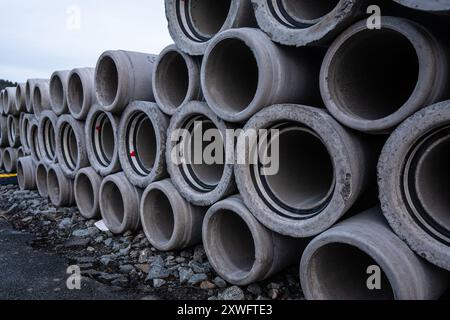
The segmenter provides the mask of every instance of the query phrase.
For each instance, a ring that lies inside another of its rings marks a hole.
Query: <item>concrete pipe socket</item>
[[[42,80],[44,81],[40,81],[35,84],[32,99],[33,108],[33,112],[38,119],[39,119],[43,111],[50,110],[51,110],[50,99],[49,84],[49,80]]]
[[[431,13],[440,14],[450,15],[450,3],[446,0],[437,0],[433,1],[425,0],[393,0],[396,2],[404,6],[414,9],[424,11]]]
[[[31,157],[20,157],[17,162],[17,177],[19,188],[22,190],[32,190],[36,189],[36,166],[34,162]]]
[[[320,1],[312,0],[252,0],[255,10],[255,16],[261,29],[266,32],[270,36],[272,40],[278,43],[291,46],[322,45],[326,45],[331,41],[346,28],[356,21],[364,16],[366,8],[370,4],[368,0],[324,0]]]
[[[283,235],[305,238],[317,235],[329,228],[345,215],[353,205],[375,181],[376,158],[360,137],[344,128],[324,110],[305,106],[284,104],[273,106],[265,109],[253,117],[244,129],[245,133],[251,130],[268,130],[272,135],[267,141],[266,145],[259,145],[258,161],[250,161],[244,164],[238,163],[235,167],[237,185],[246,204],[258,220],[268,228]],[[256,146],[248,150],[253,154]],[[270,152],[272,159],[266,158]]]
[[[39,194],[42,198],[48,198],[49,196],[48,189],[48,185],[47,181],[48,177],[48,170],[46,166],[43,162],[38,162],[36,165],[36,169],[35,173],[36,175],[35,179],[36,183],[36,187]]]
[[[178,110],[190,101],[199,100],[203,100],[203,95],[201,89],[200,78],[201,58],[190,56],[183,52],[173,44],[162,51],[156,63],[153,79],[153,90],[157,104],[163,112],[170,116],[174,115]]]
[[[169,24],[169,31],[173,40],[181,50],[191,55],[198,56],[203,55],[212,38],[216,35],[228,29],[246,27],[253,27],[257,26],[254,16],[252,5],[249,0],[220,0],[216,1],[202,0],[185,1],[181,0],[165,0],[166,14]]]
[[[155,101],[154,95],[152,89],[152,85],[153,71],[157,56],[149,54],[126,51],[107,51],[101,55],[98,61],[95,72],[95,84],[97,100],[106,112],[107,111],[118,114],[122,113],[129,103],[133,101]]]
[[[56,115],[53,111],[44,111],[41,115],[38,126],[38,139],[41,151],[42,161],[48,165],[50,165],[57,162],[56,149],[56,131],[57,123],[58,119]]]
[[[8,135],[8,129],[7,122],[8,117],[3,115],[0,115],[0,147],[5,147],[9,146]]]
[[[172,117],[168,131],[168,138],[166,152],[167,167],[173,183],[182,196],[191,203],[198,206],[210,206],[218,201],[237,192],[235,183],[233,169],[234,162],[230,163],[225,160],[230,159],[229,150],[233,150],[234,146],[232,139],[227,139],[227,129],[232,129],[210,109],[206,103],[195,101],[189,103]],[[220,133],[219,141],[213,138],[216,144],[223,147],[223,159],[219,162],[209,163],[202,158],[200,162],[195,159],[199,154],[204,155],[206,149],[213,141],[196,140],[197,137],[203,138],[208,130],[214,130]],[[179,151],[183,151],[180,159],[174,154]],[[179,145],[183,149],[178,150]]]
[[[278,103],[299,103],[316,106],[322,104],[318,87],[321,61],[323,56],[322,49],[314,48],[292,48],[279,46],[272,42],[266,34],[257,29],[244,28],[225,31],[214,38],[209,45],[205,55],[201,73],[202,89],[208,105],[223,119],[230,122],[244,122],[263,108]]]
[[[80,171],[77,174],[74,184],[74,193],[77,206],[82,216],[87,219],[95,219],[100,217],[99,195],[102,178],[91,167],[80,169]]]
[[[89,160],[87,154],[84,127],[84,122],[76,120],[71,115],[63,115],[58,118],[56,133],[56,153],[58,161],[64,174],[71,179],[74,179],[78,171],[83,168],[89,166]]]
[[[142,194],[142,190],[135,187],[130,183],[124,173],[121,172],[107,177],[103,180],[100,189],[100,211],[104,221],[109,230],[114,234],[122,234],[128,231],[135,231],[139,229],[140,225],[139,207]]]
[[[68,113],[67,96],[67,90],[69,78],[70,70],[66,70],[64,71],[55,71],[52,75],[50,79],[50,89],[49,87],[50,95],[50,99],[52,111],[58,116]]]
[[[422,27],[411,21],[394,17],[383,17],[383,25],[381,30],[368,30],[364,20],[354,25],[340,35],[330,48],[323,63],[320,82],[322,95],[326,106],[332,115],[342,123],[350,128],[370,133],[388,133],[400,123],[417,110],[448,97],[450,89],[448,78],[449,64],[444,49],[432,35]]]
[[[163,114],[155,103],[139,101],[135,101],[128,106],[123,114],[119,127],[119,159],[124,172],[132,184],[141,188],[145,188],[153,182],[166,178],[167,174],[165,156],[167,131],[169,123],[169,118]]]
[[[17,157],[18,159],[17,149],[11,148],[7,148],[4,150],[3,157],[3,164],[4,168],[7,173],[12,173],[16,171],[17,165]]]
[[[180,250],[200,243],[202,238],[202,222],[207,208],[196,207],[190,204],[182,197],[172,184],[171,180],[167,179],[162,181],[153,183],[145,190],[141,200],[140,209],[140,217],[144,231],[151,245],[161,251],[167,251]]]
[[[22,114],[20,113],[26,112],[25,93],[25,88],[26,84],[24,83],[20,83],[22,84],[18,84],[16,88],[15,99],[15,109],[17,113],[18,114]]]
[[[21,113],[19,122],[20,128],[19,127],[20,141],[21,145],[23,148],[25,154],[29,154],[31,153],[28,139],[28,134],[30,123],[34,116],[30,114],[22,113]]]
[[[205,217],[203,227],[203,242],[208,259],[212,266],[219,275],[228,282],[237,285],[243,286],[266,279],[271,276],[294,264],[299,262],[301,254],[306,245],[306,240],[295,239],[279,235],[267,229],[257,221],[246,207],[240,197],[234,196],[219,202],[210,208]]]
[[[20,144],[20,133],[19,120],[16,116],[10,115],[9,115],[7,119],[7,125],[8,143],[11,148],[15,148],[19,146]]]
[[[16,108],[15,101],[16,91],[16,87],[9,87],[5,89],[4,98],[4,104],[5,102],[4,109],[4,113],[7,115],[19,115],[19,113]]]
[[[437,299],[444,293],[448,286],[448,276],[445,271],[433,266],[418,256],[399,238],[393,233],[384,219],[379,208],[374,208],[342,222],[314,239],[308,246],[303,255],[300,267],[300,277],[303,290],[307,299],[312,300],[424,300]],[[373,281],[375,275],[378,279]]]
[[[424,109],[412,116],[399,126],[389,139],[383,150],[378,167],[380,198],[383,211],[391,226],[398,235],[409,244],[411,248],[434,264],[450,271],[450,218],[448,214],[450,206],[449,198],[446,192],[448,185],[447,176],[450,172],[447,163],[450,158],[450,101],[445,101]]]
[[[121,167],[119,159],[119,134],[118,136],[120,119],[119,117],[111,113],[103,111],[99,105],[94,105],[91,110],[87,118],[85,128],[86,144],[87,152],[92,168],[103,177],[120,171]]]
[[[27,133],[31,156],[35,162],[36,163],[42,161],[42,152],[40,147],[39,138],[39,129],[38,122],[35,118],[30,121],[30,123],[28,133]]]
[[[73,185],[74,183],[72,179],[66,177],[59,165],[55,164],[49,167],[47,175],[47,179],[48,193],[50,200],[55,207],[72,207],[75,203]]]
[[[85,120],[90,110],[91,106],[96,103],[95,82],[95,68],[81,68],[79,69],[75,69],[71,71],[68,82],[68,107],[71,114],[75,119],[80,120]]]

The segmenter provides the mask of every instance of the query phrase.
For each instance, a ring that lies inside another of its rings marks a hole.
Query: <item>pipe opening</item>
[[[208,238],[211,242],[210,246],[218,251],[213,255],[221,260],[216,262],[220,264],[221,268],[225,274],[236,276],[242,274],[238,277],[243,277],[252,270],[256,259],[256,252],[254,238],[249,228],[244,220],[234,212],[227,210],[219,210],[210,219],[208,229],[209,233]]]
[[[52,101],[57,107],[62,107],[64,103],[64,91],[62,82],[59,76],[55,75],[51,80],[50,85],[50,93]]]
[[[10,152],[10,150],[6,149],[4,153],[3,161],[4,165],[5,168],[8,169],[12,168],[12,158]]]
[[[75,170],[78,162],[79,152],[78,147],[77,138],[73,129],[68,123],[64,123],[62,127],[61,135],[62,143],[62,150],[64,161],[67,167],[71,170]]]
[[[155,129],[149,117],[143,112],[135,112],[130,118],[127,129],[127,135],[126,139],[127,143],[127,152],[130,164],[131,164],[134,171],[141,176],[146,176],[150,174],[155,164],[158,151],[157,139]]]
[[[10,143],[14,143],[16,139],[16,132],[17,130],[16,123],[12,117],[8,117],[7,122],[7,127],[9,127],[9,140],[12,142]]]
[[[20,85],[16,87],[16,97],[15,97],[16,99],[17,107],[19,107],[21,103],[22,97],[22,90]]]
[[[279,144],[279,170],[277,174],[264,176],[260,174],[260,166],[253,166],[254,172],[258,180],[259,188],[266,203],[280,213],[310,216],[319,213],[328,202],[335,188],[335,176],[333,160],[326,146],[322,140],[314,131],[295,123],[286,123],[271,128],[279,130],[278,140]]]
[[[23,167],[22,161],[18,161],[17,164],[17,176],[18,184],[21,190],[23,190],[25,186],[24,168]]]
[[[51,160],[55,159],[56,153],[55,154],[56,143],[55,130],[53,125],[49,118],[44,119],[44,126],[43,124],[44,132],[43,138],[44,144],[44,151],[48,159]]]
[[[97,96],[99,100],[102,105],[108,106],[113,104],[116,98],[118,92],[119,78],[117,67],[114,61],[111,57],[105,56],[99,63],[97,70],[96,80],[96,84]]]
[[[72,112],[76,114],[80,114],[82,110],[84,98],[84,92],[83,85],[81,79],[79,75],[75,73],[73,73],[70,78],[69,80],[68,91],[68,99],[70,107]]]
[[[92,212],[94,208],[95,199],[94,194],[94,190],[90,178],[85,174],[81,173],[77,178],[76,187],[75,191],[77,195],[77,200],[78,198],[77,204],[82,212]]]
[[[32,125],[30,129],[30,135],[31,141],[29,141],[32,154],[34,154],[35,158],[39,161],[41,161],[41,152],[39,143],[38,138],[38,126],[36,125]]]
[[[367,284],[368,279],[370,275],[367,271],[370,266],[378,266],[378,263],[372,259],[369,255],[355,247],[347,244],[337,243],[332,243],[319,248],[315,252],[311,258],[307,267],[308,280],[318,292],[320,298],[327,300],[394,300],[394,293],[390,283],[385,273],[381,269],[381,290],[369,290]]]
[[[47,178],[48,192],[53,201],[51,202],[56,203],[60,202],[59,201],[60,195],[60,182],[56,173],[55,170],[51,169],[48,172]]]
[[[259,70],[257,61],[251,48],[246,45],[244,41],[236,39],[226,39],[217,44],[210,53],[205,66],[205,86],[213,103],[226,112],[235,113],[239,113],[246,109],[251,103],[256,95],[259,79]]]
[[[199,115],[191,118],[183,125],[183,129],[187,130],[190,134],[188,137],[187,141],[183,141],[187,151],[185,160],[180,167],[182,175],[193,188],[201,192],[208,192],[215,189],[220,184],[225,170],[225,159],[220,159],[219,163],[216,162],[212,163],[214,159],[207,160],[203,155],[209,155],[204,152],[212,143],[223,146],[223,155],[225,155],[225,146],[222,136],[220,141],[204,141],[205,133],[211,130],[215,131],[219,130],[211,120],[204,116]],[[199,152],[196,151],[198,144],[201,148],[201,158],[197,159]],[[214,157],[218,155],[210,154]]]
[[[293,19],[301,23],[306,23],[313,24],[318,22],[322,18],[326,15],[333,11],[334,8],[339,4],[340,0],[319,0],[321,1],[313,0],[282,0],[280,4],[282,10],[283,10]]]
[[[35,87],[33,97],[33,103],[34,107],[38,110],[42,110],[42,99],[41,92],[39,88],[40,87]]]
[[[120,190],[115,183],[111,181],[107,181],[103,187],[103,207],[104,211],[109,219],[112,219],[113,224],[121,225],[124,219],[124,203],[123,196]]]
[[[36,184],[39,191],[41,195],[45,196],[48,195],[47,175],[47,171],[44,165],[38,165],[36,169]]]
[[[27,81],[26,85],[25,86],[25,96],[27,107],[31,102],[31,87],[29,82]]]
[[[156,71],[156,75],[159,97],[164,106],[175,109],[179,107],[184,101],[188,93],[189,85],[189,71],[185,60],[182,55],[175,51],[170,51],[160,61]]]
[[[418,82],[419,74],[419,60],[413,44],[403,35],[397,31],[385,29],[379,30],[364,30],[348,39],[336,52],[330,64],[329,77],[329,82],[331,97],[338,107],[350,115],[365,120],[376,120],[385,118],[399,110],[410,98]]]
[[[115,134],[112,124],[108,116],[104,113],[99,113],[93,121],[92,134],[91,138],[93,143],[95,156],[97,160],[102,166],[107,167],[111,164],[112,159],[113,159],[116,147]]]
[[[171,203],[166,195],[161,191],[153,188],[147,195],[144,201],[144,207],[143,205],[144,215],[143,213],[145,227],[147,231],[156,242],[166,244],[171,240],[174,232],[175,222],[174,214]]]

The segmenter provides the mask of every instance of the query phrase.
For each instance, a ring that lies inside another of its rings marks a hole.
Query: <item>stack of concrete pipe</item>
[[[209,261],[219,275],[232,284],[245,285],[264,280],[291,265],[300,264],[300,281],[307,299],[437,299],[447,290],[450,265],[450,202],[445,190],[449,184],[450,106],[450,67],[449,33],[435,33],[428,26],[434,18],[449,22],[450,5],[448,1],[396,0],[398,4],[361,0],[310,1],[245,0],[165,0],[166,12],[174,44],[163,50],[159,56],[126,51],[108,51],[101,55],[95,67],[54,72],[50,80],[31,79],[22,85],[2,91],[1,140],[1,158],[9,171],[21,145],[21,156],[16,164],[21,189],[36,189],[57,206],[77,206],[85,219],[103,219],[110,231],[116,234],[143,229],[152,246],[163,251],[179,250],[203,242]],[[176,144],[171,137],[179,128],[192,133],[202,123],[201,130],[216,129],[226,157],[235,144],[227,136],[227,129],[278,129],[280,166],[275,175],[262,175],[262,164],[178,164],[171,160]],[[382,7],[381,29],[367,29],[367,7],[374,4]],[[379,279],[370,287],[371,272],[379,270]]]

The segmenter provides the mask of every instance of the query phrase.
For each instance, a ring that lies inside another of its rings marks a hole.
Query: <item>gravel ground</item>
[[[77,265],[81,268],[83,276],[97,281],[108,286],[113,290],[125,289],[150,299],[195,300],[200,299],[219,300],[270,300],[303,299],[299,284],[297,267],[296,266],[266,281],[246,287],[239,287],[228,284],[214,272],[207,260],[203,247],[199,246],[178,252],[160,252],[151,246],[143,233],[127,233],[121,236],[115,236],[108,232],[101,232],[94,226],[95,220],[84,220],[76,208],[55,208],[48,200],[40,198],[36,191],[20,191],[16,185],[0,186],[0,218],[9,222],[15,229],[36,235],[30,243],[32,248],[64,257],[69,265]]]

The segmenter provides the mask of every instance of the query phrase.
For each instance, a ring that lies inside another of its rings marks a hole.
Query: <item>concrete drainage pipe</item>
[[[200,78],[201,58],[190,56],[183,52],[174,45],[171,45],[164,49],[159,56],[155,68],[153,78],[153,90],[156,101],[161,110],[165,113],[170,116],[174,114],[182,107],[190,101],[203,99],[203,95],[201,89]]]
[[[100,187],[102,182],[102,178],[90,167],[82,169],[77,173],[74,184],[74,190],[75,200],[81,214],[81,215],[87,219],[95,219],[100,217],[99,196]]]
[[[17,162],[17,177],[19,188],[22,190],[34,190],[36,187],[36,166],[34,162],[31,157],[20,157]]]
[[[87,152],[92,168],[103,177],[120,171],[121,167],[119,159],[119,154],[118,150],[119,140],[118,136],[120,119],[119,117],[111,113],[103,111],[99,105],[94,105],[88,115],[85,127],[86,144]]]
[[[46,81],[43,79],[28,79],[25,86],[25,94],[26,112],[29,113],[34,113],[33,110],[33,100],[34,88],[37,82],[42,81]]]
[[[449,96],[450,86],[448,78],[450,65],[443,47],[429,32],[419,25],[406,19],[391,17],[383,17],[383,28],[379,30],[368,30],[366,24],[366,20],[360,21],[341,34],[329,49],[322,67],[320,85],[325,105],[333,116],[346,126],[361,131],[372,133],[384,133],[389,132],[410,115],[422,108]],[[366,59],[369,55],[373,59]]]
[[[224,161],[230,159],[228,152],[234,148],[233,139],[227,139],[227,129],[232,129],[223,121],[210,109],[206,103],[194,101],[189,103],[173,116],[168,131],[168,138],[166,152],[166,161],[168,170],[173,183],[184,198],[194,205],[203,206],[209,206],[226,197],[236,193],[237,189],[235,183],[233,170],[234,162]],[[196,161],[196,153],[203,155],[206,147],[212,142],[196,141],[195,139],[198,135],[201,139],[208,130],[217,130],[220,134],[220,141],[215,141],[223,147],[223,159],[218,163],[207,164],[206,159],[199,159],[202,161]],[[174,159],[175,154],[179,151],[183,152],[181,159]],[[201,151],[196,151],[197,145],[201,147]],[[188,133],[180,136],[180,131]],[[178,146],[182,146],[183,150],[178,150]]]
[[[3,169],[4,168],[3,163],[4,148],[0,148],[0,169]]]
[[[140,226],[139,206],[142,194],[142,190],[135,187],[130,183],[124,173],[120,172],[105,178],[102,183],[100,189],[100,208],[101,214],[106,225],[111,232],[115,234],[122,234],[128,231],[136,231]]]
[[[16,171],[17,165],[17,149],[11,148],[7,148],[4,150],[3,157],[3,164],[4,168],[7,173],[12,173]]]
[[[37,163],[41,161],[42,161],[42,153],[40,148],[39,139],[38,128],[39,128],[37,119],[33,118],[30,122],[27,135],[29,144],[30,150],[31,155],[36,164]]]
[[[201,73],[202,88],[206,101],[219,117],[230,122],[244,122],[261,109],[276,103],[301,103],[315,106],[322,104],[318,87],[320,68],[323,55],[321,49],[315,48],[297,48],[282,47],[273,43],[265,33],[257,29],[244,28],[225,31],[214,38],[209,45],[205,55]]]
[[[196,207],[188,203],[179,193],[173,185],[170,179],[153,183],[145,190],[141,200],[140,209],[140,217],[144,231],[151,245],[161,251],[167,251],[180,250],[197,244],[201,242],[202,237],[201,233],[203,220],[206,210],[205,208]]]
[[[155,103],[135,101],[128,106],[123,114],[119,127],[119,154],[120,162],[124,172],[132,184],[141,188],[145,188],[151,183],[167,177],[166,164],[165,158],[166,138],[169,121],[167,116],[163,114]]]
[[[257,160],[244,164],[239,163],[234,167],[238,187],[246,204],[258,220],[270,229],[281,234],[294,237],[309,237],[317,235],[329,228],[340,219],[375,181],[376,161],[370,150],[358,136],[344,128],[324,110],[305,106],[284,104],[273,106],[265,109],[253,117],[243,130],[276,130],[276,134],[263,145],[257,147],[264,151]],[[273,157],[270,164],[273,169],[279,168],[278,172],[267,171],[266,175],[261,169],[270,169],[265,158],[268,153],[279,155],[279,159]]]
[[[395,232],[416,252],[434,264],[450,271],[450,218],[448,213],[450,209],[450,201],[447,195],[450,153],[450,100],[432,106],[422,110],[408,119],[398,127],[389,139],[382,153],[378,167],[380,198],[384,214]]]
[[[20,133],[19,120],[20,119],[15,116],[11,115],[9,115],[7,119],[7,121],[8,143],[10,147],[15,148],[19,146],[20,144]]]
[[[300,277],[303,290],[307,299],[314,300],[386,300],[390,299],[405,300],[421,300],[436,299],[441,296],[448,286],[448,276],[444,271],[433,266],[413,253],[413,251],[393,233],[385,221],[379,208],[373,208],[359,215],[344,221],[314,239],[308,246],[303,255],[300,268]],[[377,270],[381,270],[379,287],[375,290],[369,290],[370,277]]]
[[[436,0],[432,1],[428,0],[393,0],[396,2],[402,5],[413,9],[425,11],[432,13],[450,15],[450,3],[446,0]]]
[[[203,227],[203,242],[208,259],[212,266],[219,275],[228,282],[237,285],[243,286],[266,279],[271,276],[294,264],[299,262],[301,254],[307,243],[306,241],[282,236],[267,229],[258,222],[244,204],[239,196],[234,196],[219,202],[210,208],[205,217]]]
[[[28,133],[31,120],[34,118],[34,115],[23,113],[21,113],[20,118],[21,118],[19,122],[20,126],[19,132],[20,134],[20,141],[22,148],[23,146],[24,153],[29,154],[31,153],[28,138]]]
[[[55,164],[49,167],[47,177],[48,192],[50,200],[55,207],[72,207],[75,203],[73,186],[73,182],[70,178],[66,177],[59,165]]]
[[[50,101],[49,80],[44,80],[37,82],[34,87],[33,98],[33,112],[38,119],[40,118],[42,112],[46,110],[51,110]]]
[[[324,0],[320,1],[310,0],[252,0],[255,10],[256,18],[261,29],[267,33],[274,41],[282,44],[291,46],[320,45],[328,44],[336,36],[352,23],[363,17],[369,1],[367,0]]]
[[[152,89],[153,68],[158,56],[149,54],[125,51],[107,51],[101,55],[98,61],[95,72],[95,84],[97,99],[101,106],[107,111],[119,114],[123,111],[130,102],[138,100],[141,101],[155,101]]]
[[[17,109],[16,108],[16,99],[15,101],[16,93],[16,87],[9,87],[5,89],[4,98],[4,104],[5,102],[4,109],[4,113],[7,115],[19,115],[19,113]]]
[[[9,146],[8,137],[8,135],[7,116],[0,115],[0,147],[5,147]]]
[[[48,170],[46,166],[43,162],[38,162],[36,165],[36,172],[35,170],[36,178],[35,176],[36,185],[39,195],[43,198],[47,198],[49,197],[48,188],[47,177],[48,179]]]
[[[90,110],[91,106],[96,103],[95,82],[95,68],[80,68],[72,70],[69,77],[68,86],[68,107],[71,114],[75,119],[80,120],[85,120]]]
[[[42,160],[45,164],[50,165],[57,162],[56,149],[56,131],[57,123],[58,119],[56,115],[53,111],[44,111],[41,115],[38,126],[38,137],[40,149],[41,150]]]
[[[189,54],[197,56],[203,55],[208,45],[213,37],[228,29],[246,27],[252,27],[257,25],[254,16],[252,5],[249,0],[217,0],[213,2],[209,0],[195,0],[191,1],[175,0],[165,0],[166,14],[169,24],[169,31],[174,41],[180,49]]]
[[[70,178],[74,179],[78,171],[83,168],[89,166],[89,162],[86,149],[84,126],[84,122],[76,120],[71,115],[63,115],[58,118],[56,133],[56,153],[58,161],[64,174]]]
[[[68,113],[67,96],[67,90],[70,71],[66,70],[64,71],[55,71],[52,75],[50,79],[50,99],[52,110],[57,116]]]
[[[18,114],[22,114],[20,113],[26,112],[25,93],[26,89],[25,88],[26,84],[24,83],[20,83],[22,84],[18,84],[16,88],[15,101],[15,109],[17,113]]]
[[[26,156],[25,152],[24,151],[22,146],[21,145],[18,149],[17,147],[17,158],[19,159]]]

